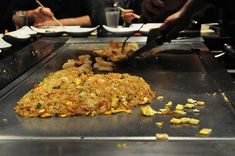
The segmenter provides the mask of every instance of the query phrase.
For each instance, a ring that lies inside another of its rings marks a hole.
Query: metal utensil
[[[168,39],[166,35],[162,34],[157,30],[159,29],[154,29],[150,30],[146,44],[147,45],[145,45],[136,51],[130,56],[129,55],[129,60],[133,60],[133,59],[141,57],[144,53],[154,48],[163,44],[163,43],[168,41]]]

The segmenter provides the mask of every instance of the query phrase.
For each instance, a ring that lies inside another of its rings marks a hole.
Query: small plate
[[[30,35],[25,33],[25,31],[23,31],[19,29],[19,30],[14,31],[10,32],[9,32],[3,36],[4,39],[8,41],[8,40],[13,41],[20,42],[24,42],[28,40],[29,38],[30,40]]]
[[[107,31],[115,35],[119,35],[124,36],[125,34],[125,36],[133,34],[138,31],[141,26],[140,24],[140,26],[130,27],[126,27],[118,26],[117,28],[109,27],[105,25],[103,25],[103,28]]]
[[[9,43],[3,40],[2,37],[0,37],[0,44],[0,49],[3,50],[10,48],[12,45]],[[1,36],[3,35],[0,35]]]
[[[18,31],[22,31],[22,33],[27,34],[31,36],[35,36],[37,33],[38,32],[32,30],[32,28],[31,30],[29,26],[25,26],[19,29],[18,30]]]
[[[141,34],[144,35],[148,35],[148,34],[151,29],[158,28],[163,24],[161,23],[147,23],[149,24],[145,24],[140,30]],[[136,24],[131,24],[134,25]]]
[[[37,28],[33,26],[29,27],[34,31],[35,31],[40,34],[46,36],[57,36],[62,35],[62,34],[64,30],[64,29],[63,27],[53,26],[41,28]]]
[[[86,36],[90,35],[92,32],[96,30],[99,26],[91,28],[83,28],[79,26],[65,26],[64,29],[64,33],[66,33],[72,36],[78,36],[76,37]]]

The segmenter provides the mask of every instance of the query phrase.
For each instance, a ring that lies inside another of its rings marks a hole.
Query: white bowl
[[[140,24],[140,26],[132,27],[124,27],[120,26],[116,28],[105,26],[107,25],[103,25],[103,28],[107,31],[115,35],[120,35],[124,36],[125,34],[125,36],[133,34],[139,30],[141,26]]]
[[[140,31],[142,34],[143,35],[148,35],[149,31],[152,29],[158,28],[163,24],[161,23],[147,23],[149,24],[145,24],[140,30]]]
[[[5,41],[1,38],[0,39],[0,49],[2,50],[10,48],[12,45],[9,43]]]
[[[25,26],[17,30],[20,31],[21,31],[21,32],[26,34],[29,35],[33,36],[37,34],[37,32],[32,30],[32,29],[29,28],[31,27]]]
[[[45,36],[58,36],[62,34],[63,32],[63,28],[61,27],[54,26],[41,28],[37,28],[33,26],[29,27],[34,31],[36,31],[36,32]]]
[[[99,27],[100,26],[89,28],[83,28],[79,26],[65,26],[64,29],[64,33],[66,33],[72,36],[78,36],[76,37],[81,36],[87,36],[89,35]]]
[[[19,29],[19,30],[14,31],[6,33],[3,37],[5,39],[6,37],[6,40],[10,40],[18,42],[24,42],[28,40],[28,38],[29,40],[31,36],[30,35],[25,33],[25,31],[23,31]]]

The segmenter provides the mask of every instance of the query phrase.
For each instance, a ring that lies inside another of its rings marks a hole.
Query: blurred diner
[[[92,26],[101,25],[105,23],[103,1],[101,0],[80,0],[76,1],[72,0],[40,0],[40,2],[44,7],[40,6],[35,0],[15,0],[13,7],[14,10],[21,10],[26,11],[27,14],[29,18],[29,24],[37,27],[48,26],[54,26],[59,24],[52,18],[54,17],[58,19],[60,23],[61,23],[66,26],[68,25],[72,26],[76,25],[77,26]]]

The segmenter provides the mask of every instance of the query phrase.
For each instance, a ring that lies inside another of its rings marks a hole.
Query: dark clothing
[[[209,2],[213,4],[218,8],[220,8],[220,16],[221,32],[223,36],[228,36],[235,37],[235,9],[234,11],[235,1],[233,0],[226,0],[222,1],[212,0],[206,0]]]
[[[13,12],[12,8],[13,2],[15,0],[5,0],[1,1],[2,3],[2,5],[0,5],[0,33],[3,33],[5,29],[8,29],[10,31],[15,29],[15,27],[12,22],[12,12]]]
[[[93,26],[105,24],[104,5],[103,0],[40,0],[41,3],[46,7],[50,8],[54,14],[56,18],[60,19],[63,18],[70,18],[79,17],[87,15],[90,17]],[[37,8],[39,5],[34,1],[36,0],[16,0],[15,6],[15,10],[31,10]]]

